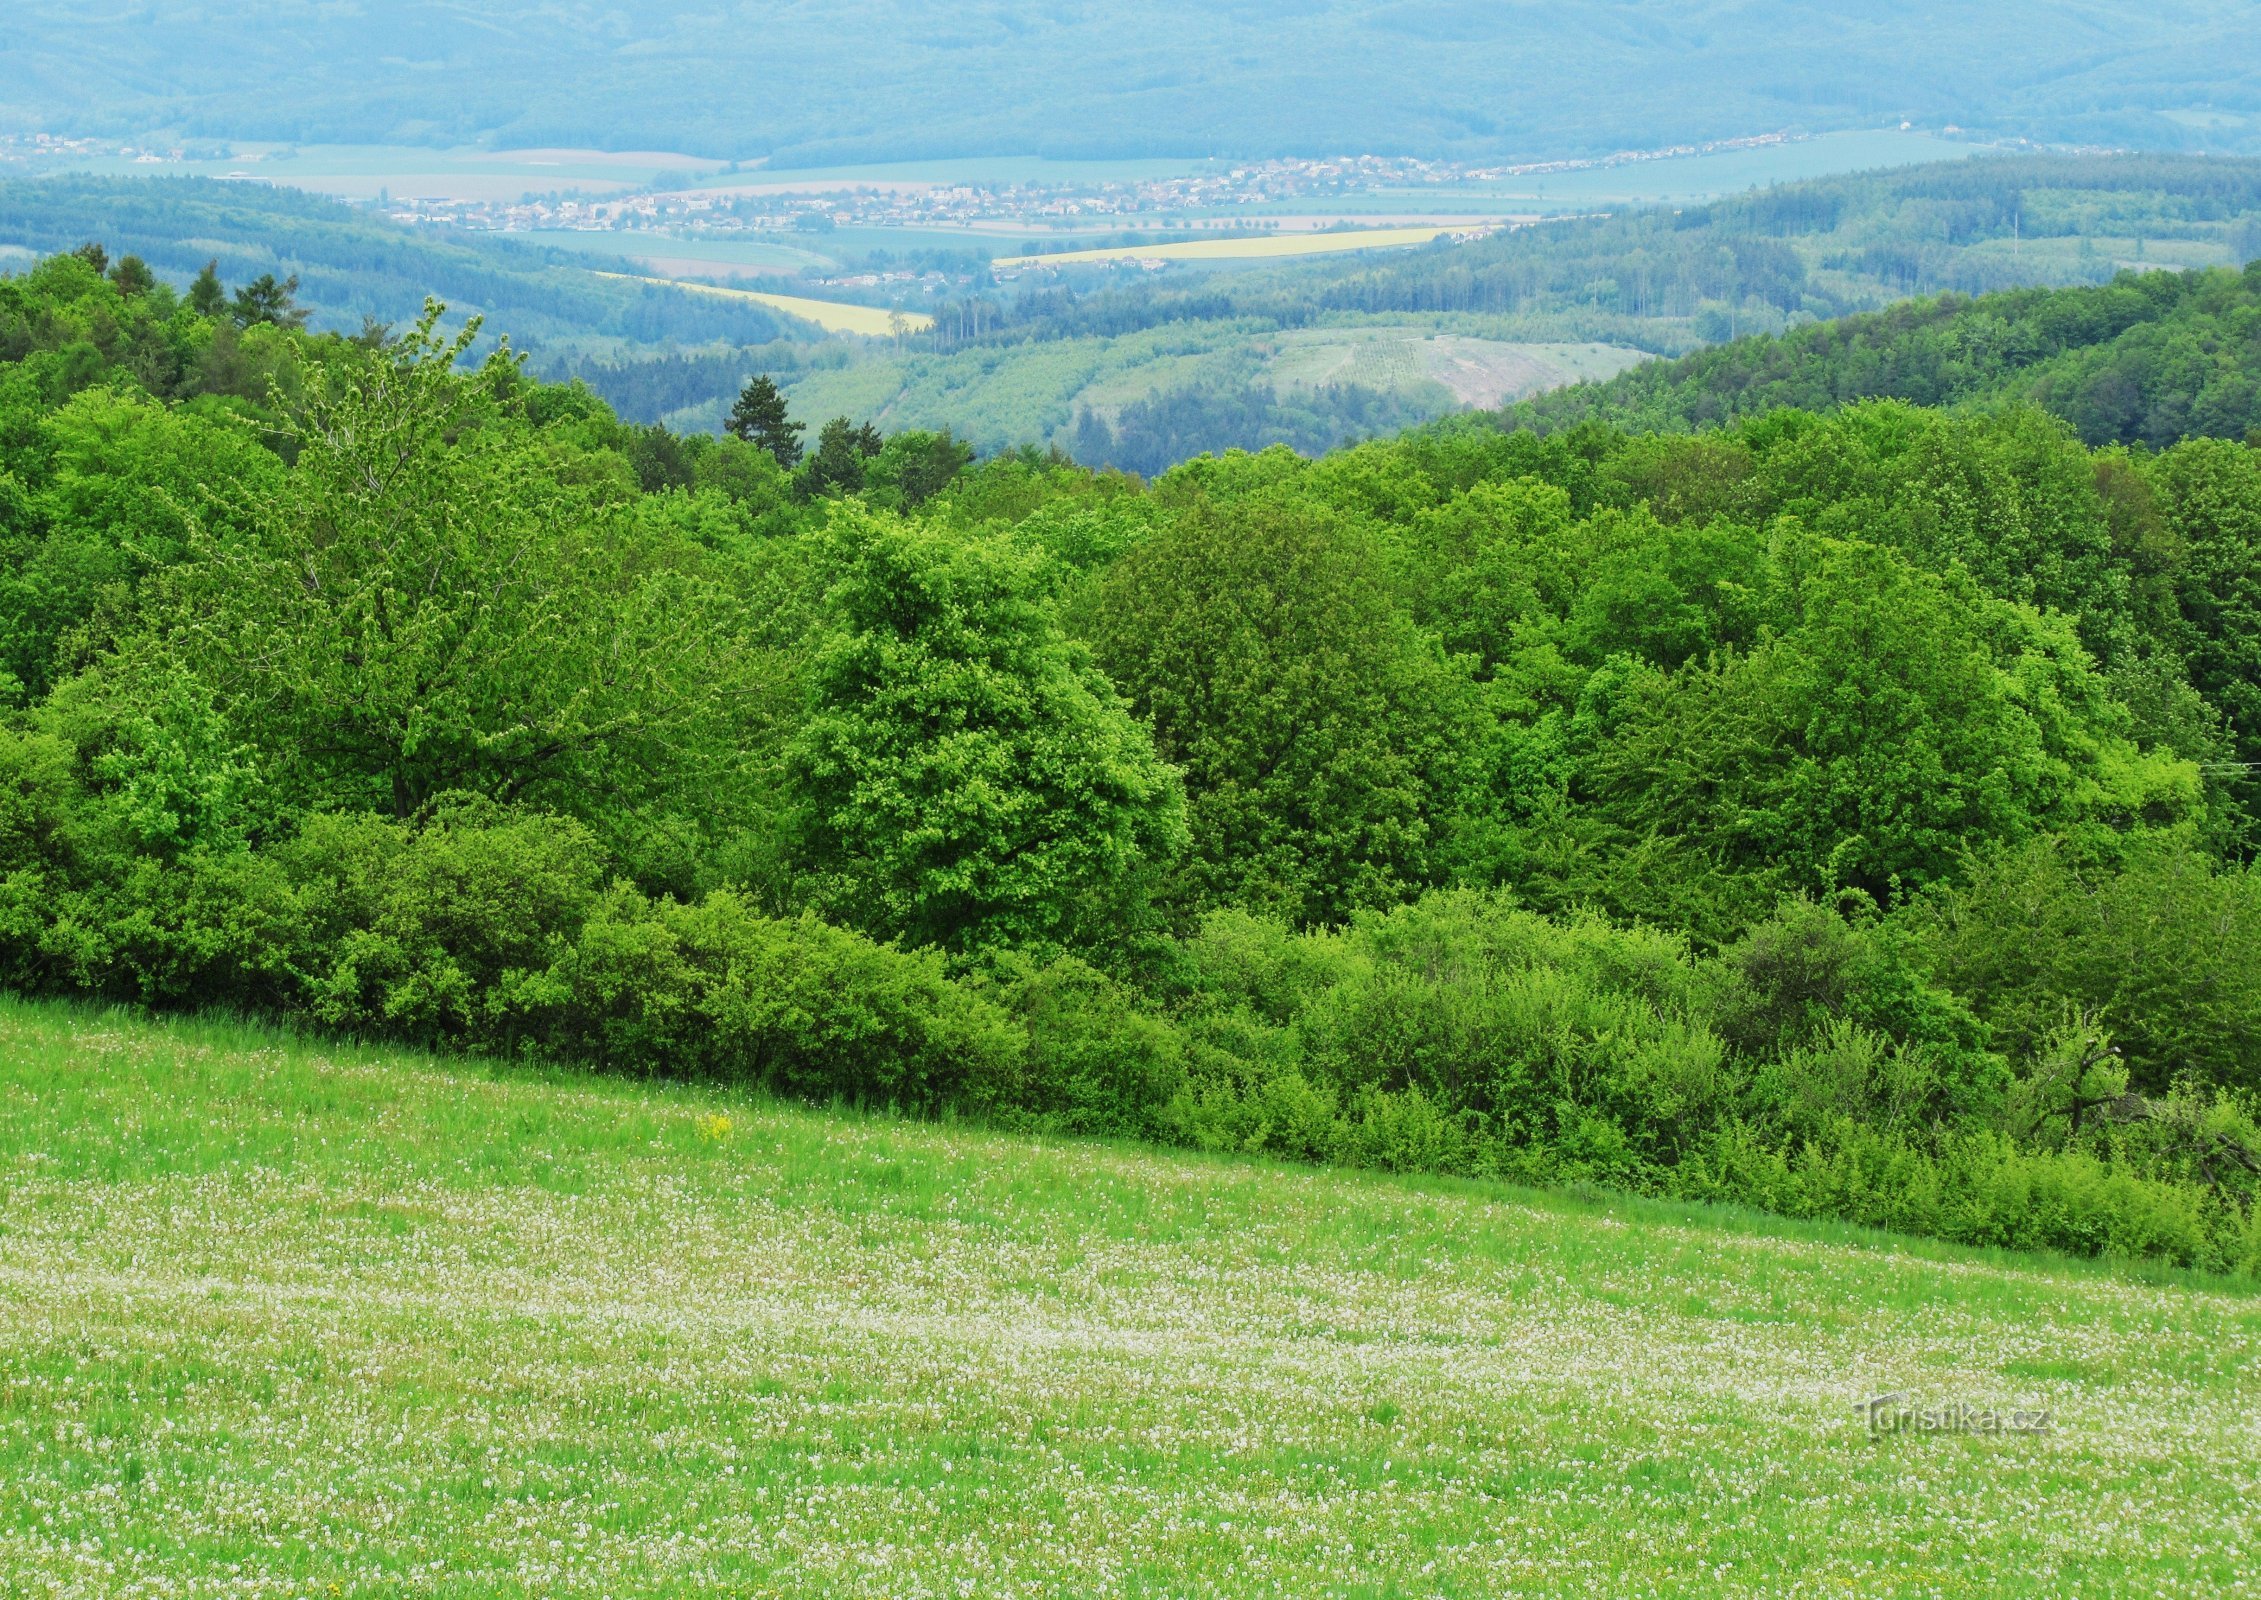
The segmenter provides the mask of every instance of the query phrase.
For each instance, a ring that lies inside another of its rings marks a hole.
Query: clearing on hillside
[[[1497,1188],[1193,1159],[754,1105],[717,1092],[485,1069],[226,1029],[0,1001],[0,1591],[12,1596],[1233,1595],[2255,1594],[2261,1494],[2261,1299],[2186,1279],[1967,1253],[1630,1203],[1572,1203]],[[1859,1402],[1897,1390],[1910,1406],[2048,1409],[2046,1432],[1871,1435]]]

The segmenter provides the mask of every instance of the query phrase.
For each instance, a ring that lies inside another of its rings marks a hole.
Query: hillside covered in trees
[[[1595,421],[1652,431],[1699,429],[1785,407],[1818,410],[1880,398],[1947,407],[2027,400],[2062,418],[2086,441],[2167,447],[2190,435],[2240,439],[2261,428],[2261,261],[2242,271],[2125,273],[2109,285],[2086,289],[2007,291],[1974,299],[1952,294],[1772,337],[1753,338],[1522,403],[1500,418],[1504,425],[1549,430]]]
[[[351,332],[367,320],[406,327],[430,294],[446,299],[458,318],[484,314],[523,345],[562,340],[585,346],[761,345],[780,338],[788,325],[758,305],[683,294],[665,287],[607,279],[600,272],[634,273],[631,263],[546,249],[502,236],[409,229],[363,209],[285,187],[167,178],[108,179],[57,176],[0,182],[0,242],[39,256],[67,251],[97,239],[114,255],[136,254],[161,277],[183,286],[209,263],[230,283],[268,275],[299,280],[298,296],[319,327]]]
[[[1180,320],[1260,317],[1290,326],[1345,314],[1477,315],[1529,319],[1584,337],[1612,338],[1660,353],[1883,307],[1913,295],[2104,283],[2129,266],[2240,265],[2261,255],[2261,160],[2147,154],[1987,156],[1777,185],[1696,206],[1648,205],[1504,230],[1480,240],[1197,279],[1108,283],[1089,293],[1064,276],[996,326],[996,338],[1113,334]]]
[[[0,283],[0,979],[17,991],[264,1012],[325,1029],[1210,1149],[1718,1199],[1944,1237],[2261,1271],[2261,883],[2252,868],[2261,748],[2261,452],[2238,437],[2095,445],[2032,400],[1943,409],[1836,393],[1692,432],[1562,417],[1552,431],[1462,426],[1305,459],[1283,450],[1197,459],[1148,483],[1025,451],[974,464],[946,437],[829,424],[807,440],[761,388],[719,440],[626,424],[587,389],[546,385],[435,330],[349,340],[184,299],[126,260],[70,255]],[[2253,281],[2221,275],[2087,290],[2101,306],[2170,295],[2232,325]]]
[[[410,325],[428,292],[531,352],[534,373],[588,382],[624,419],[712,433],[747,380],[766,373],[814,418],[848,411],[896,431],[948,429],[986,450],[1057,446],[1085,464],[1156,474],[1200,452],[1282,443],[1308,454],[1619,368],[1644,353],[1667,356],[1897,303],[1907,294],[2107,284],[2126,267],[2199,268],[2261,255],[2261,161],[2214,157],[1992,157],[1787,185],[1696,208],[1644,207],[1419,249],[1218,270],[1090,268],[994,282],[976,268],[914,302],[937,313],[932,330],[881,341],[832,337],[763,306],[604,275],[650,270],[599,255],[562,253],[508,234],[400,225],[376,213],[265,185],[186,180],[56,178],[0,184],[0,261],[29,262],[98,237],[182,290],[210,262],[225,282],[296,279],[295,301],[319,331]],[[812,294],[858,293],[813,282]],[[1793,404],[1825,403],[1809,388]]]

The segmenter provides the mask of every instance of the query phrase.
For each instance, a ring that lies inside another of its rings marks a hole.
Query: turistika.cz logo
[[[1865,1416],[1871,1438],[1890,1434],[2035,1435],[2056,1431],[2052,1408],[2007,1408],[1999,1406],[1975,1406],[1959,1400],[1940,1405],[1917,1406],[1906,1391],[1876,1395],[1855,1408]]]

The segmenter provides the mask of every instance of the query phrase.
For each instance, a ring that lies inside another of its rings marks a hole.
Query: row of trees
[[[971,460],[971,451],[946,433],[902,435],[890,451],[889,442],[874,425],[839,416],[822,425],[814,452],[804,450],[805,424],[792,419],[787,402],[773,379],[765,374],[754,377],[741,392],[724,424],[725,434],[759,450],[784,471],[795,473],[795,481],[803,496],[820,498],[880,489],[893,505],[913,508],[935,495]]]
[[[2096,452],[2032,407],[1965,417],[1893,403],[1765,416],[1709,435],[1461,430],[1305,458],[1284,450],[1198,459],[1149,483],[1028,452],[972,465],[944,435],[848,441],[863,484],[822,483],[757,440],[801,437],[755,386],[741,437],[689,440],[625,425],[586,389],[544,385],[424,323],[380,343],[215,322],[63,258],[0,286],[0,683],[0,977],[21,990],[273,1010],[340,1028],[1082,1130],[1311,1158],[1723,1198],[1940,1234],[2261,1271],[2252,1096],[2261,1086],[2261,886],[2251,869],[2261,453],[2225,440]],[[266,354],[266,398],[153,392],[126,359],[223,339]]]

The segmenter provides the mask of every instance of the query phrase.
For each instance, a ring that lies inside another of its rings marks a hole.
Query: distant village
[[[1115,223],[1152,228],[1277,227],[1280,221],[1232,213],[1336,197],[1401,192],[1415,206],[1424,193],[1469,188],[1621,164],[1792,142],[1792,134],[1771,135],[1591,159],[1486,166],[1372,155],[1243,162],[1169,175],[1082,182],[934,182],[911,179],[798,185],[793,173],[751,165],[669,176],[634,192],[603,194],[571,189],[504,200],[384,192],[364,203],[396,222],[496,232],[664,230],[681,234],[820,233],[846,228],[1010,226],[1083,230]],[[52,168],[101,157],[156,169],[177,164],[227,165],[229,148],[191,143],[146,145],[20,133],[0,136],[0,166]],[[241,168],[217,176],[258,182],[260,160],[246,155]]]

